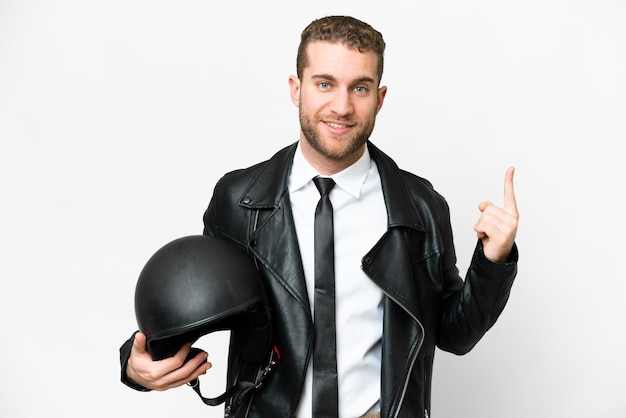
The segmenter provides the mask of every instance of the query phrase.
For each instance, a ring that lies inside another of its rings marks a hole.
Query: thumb
[[[489,206],[493,205],[494,204],[490,201],[483,201],[485,202],[481,202],[478,206],[479,210],[482,212]]]
[[[133,343],[133,347],[132,349],[138,354],[145,354],[147,353],[146,346],[146,335],[140,332],[136,332]]]

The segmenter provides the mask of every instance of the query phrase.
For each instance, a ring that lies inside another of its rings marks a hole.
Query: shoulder
[[[437,191],[429,180],[416,174],[399,167],[395,161],[388,155],[371,143],[369,143],[369,150],[373,160],[376,162],[383,184],[391,185],[392,184],[397,186],[409,193],[409,195],[419,199],[424,199],[430,201],[445,201],[444,197]]]
[[[295,143],[278,151],[270,158],[248,167],[230,171],[222,176],[215,187],[214,194],[221,194],[226,193],[232,195],[242,196],[249,190],[261,187],[265,188],[269,187],[274,188],[286,181],[296,147]]]

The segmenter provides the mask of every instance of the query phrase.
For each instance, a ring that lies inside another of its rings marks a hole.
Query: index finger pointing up
[[[514,183],[513,181],[514,177],[515,167],[509,167],[506,172],[505,176],[504,189],[504,210],[517,218],[519,216],[518,213],[515,195],[514,190]]]

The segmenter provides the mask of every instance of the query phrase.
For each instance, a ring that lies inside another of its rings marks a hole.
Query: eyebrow
[[[363,76],[352,81],[351,84],[368,83],[370,83],[375,84],[375,80],[372,78],[367,76]],[[337,81],[335,77],[329,74],[316,74],[311,76],[312,79],[320,79],[333,81]]]

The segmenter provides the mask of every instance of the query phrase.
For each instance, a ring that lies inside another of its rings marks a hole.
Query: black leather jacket
[[[485,258],[479,243],[464,282],[458,272],[447,203],[426,180],[399,169],[395,162],[369,142],[369,151],[379,169],[388,215],[388,229],[373,249],[363,256],[361,268],[385,292],[381,388],[381,416],[415,418],[429,415],[432,368],[435,347],[458,354],[467,353],[495,322],[505,305],[517,270],[517,249],[512,253],[509,263],[495,264]],[[266,282],[274,312],[275,342],[281,354],[280,365],[249,403],[235,411],[235,416],[260,417],[291,417],[296,411],[312,349],[313,327],[287,187],[287,182],[296,143],[274,154],[270,160],[246,169],[227,174],[216,185],[213,198],[204,216],[205,233],[225,237],[238,243],[255,258]]]
[[[432,370],[435,347],[458,354],[468,353],[495,322],[505,306],[517,269],[517,250],[515,246],[508,263],[495,264],[485,258],[479,241],[465,279],[459,277],[447,203],[426,180],[399,169],[395,162],[372,144],[368,143],[370,154],[378,166],[388,215],[388,230],[370,251],[363,255],[361,268],[384,292],[381,392],[381,417],[429,417]],[[227,174],[217,184],[210,204],[204,215],[205,234],[220,236],[234,241],[254,257],[265,280],[274,314],[274,338],[281,355],[280,364],[265,381],[263,387],[231,410],[233,417],[275,418],[293,416],[299,403],[313,344],[313,326],[287,188],[287,181],[296,145],[292,144],[263,163]],[[236,353],[231,354],[228,380],[232,383],[236,378]]]

